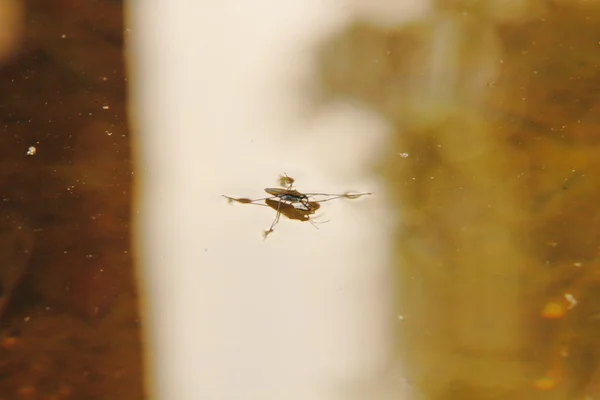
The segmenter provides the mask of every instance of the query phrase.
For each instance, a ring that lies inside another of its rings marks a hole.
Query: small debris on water
[[[578,303],[574,296],[572,294],[566,293],[564,296],[566,300],[569,304],[567,308],[569,310],[575,307]]]

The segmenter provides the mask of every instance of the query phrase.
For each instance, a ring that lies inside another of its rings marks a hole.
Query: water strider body
[[[294,205],[299,205],[305,210],[310,210],[309,202],[310,203],[308,195],[300,193],[296,190],[292,189],[274,188],[264,188],[265,192],[277,198],[281,201]]]
[[[279,180],[281,185],[288,187],[282,188],[268,188],[264,189],[266,193],[272,196],[258,199],[240,198],[235,198],[223,195],[231,202],[236,202],[244,204],[250,204],[262,206],[268,206],[276,211],[276,215],[269,229],[264,232],[265,239],[272,232],[274,227],[279,221],[282,214],[291,220],[297,220],[303,222],[307,221],[316,227],[315,223],[311,220],[311,216],[315,214],[321,207],[320,203],[340,198],[354,199],[373,193],[350,193],[340,194],[318,193],[303,193],[293,188],[294,179],[284,174]],[[327,197],[321,200],[315,199],[320,196]],[[262,204],[263,200],[265,204]]]

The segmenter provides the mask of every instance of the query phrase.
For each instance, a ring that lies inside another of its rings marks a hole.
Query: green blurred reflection
[[[576,399],[600,395],[597,373],[600,311],[597,290],[600,274],[600,212],[596,201],[600,198],[600,72],[600,7],[567,5],[548,4],[545,8],[532,8],[526,19],[493,19],[493,6],[468,9],[446,6],[424,20],[394,30],[357,22],[321,47],[321,85],[326,97],[356,100],[381,114],[395,125],[396,131],[380,168],[403,215],[396,234],[396,266],[399,289],[398,314],[403,317],[398,333],[399,355],[411,383],[426,399]]]

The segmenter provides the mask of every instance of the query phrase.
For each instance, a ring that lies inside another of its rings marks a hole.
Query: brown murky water
[[[526,21],[502,23],[449,8],[426,20],[395,30],[358,23],[331,40],[322,51],[322,81],[328,95],[360,101],[392,122],[398,131],[380,168],[404,214],[397,234],[397,268],[401,297],[398,301],[400,358],[407,364],[407,379],[427,399],[574,399],[600,396],[599,356],[600,218],[597,202],[600,197],[600,121],[598,117],[600,76],[600,8],[571,6],[551,5]],[[132,172],[125,114],[125,82],[122,52],[122,3],[115,1],[82,2],[67,0],[28,2],[26,39],[20,55],[0,68],[0,236],[0,399],[143,399],[139,323],[129,243],[129,212]],[[36,148],[35,155],[26,155],[30,145]]]
[[[0,394],[0,399],[143,399],[140,330],[129,238],[129,222],[132,175],[126,119],[122,5],[120,1],[85,2],[66,0],[47,2],[32,0],[26,3],[27,20],[23,48],[9,63],[0,66],[0,247]]]
[[[579,399],[600,397],[598,362],[600,358],[600,206],[600,95],[600,7],[565,1],[562,6],[549,2],[521,21],[495,22],[493,16],[448,7],[410,26],[388,29],[357,22],[322,47],[321,77],[326,96],[360,102],[392,122],[397,131],[380,169],[402,211],[402,221],[397,233],[397,275],[402,297],[398,300],[400,356],[412,385],[425,399]]]

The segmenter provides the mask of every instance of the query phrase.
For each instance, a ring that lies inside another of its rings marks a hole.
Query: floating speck
[[[37,152],[37,151],[36,147],[32,146],[31,145],[28,149],[26,154],[29,156],[32,156],[36,154]]]
[[[578,303],[574,296],[572,294],[568,293],[567,292],[564,296],[567,301],[569,304],[567,308],[570,309],[574,308],[577,304]]]

